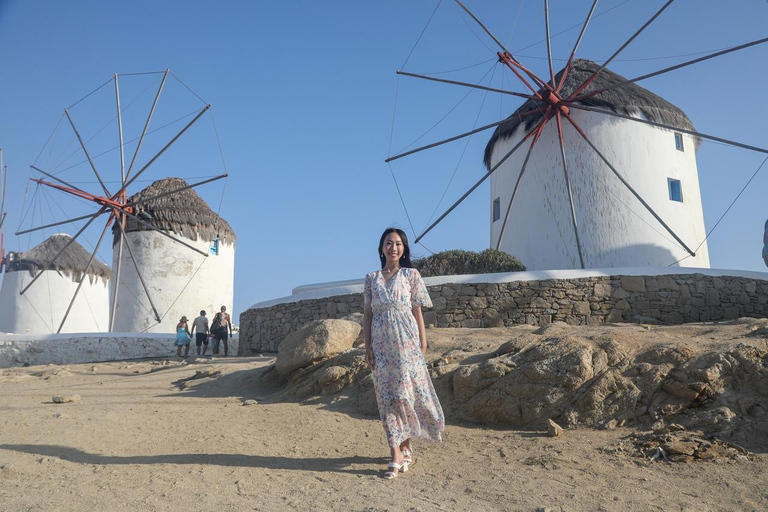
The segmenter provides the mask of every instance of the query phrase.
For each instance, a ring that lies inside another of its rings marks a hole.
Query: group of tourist
[[[201,310],[199,316],[194,319],[190,330],[187,317],[183,315],[176,327],[176,335],[175,344],[177,348],[177,356],[181,358],[188,357],[191,339],[194,333],[198,356],[205,356],[210,340],[212,345],[212,355],[218,355],[220,351],[220,346],[223,345],[223,355],[228,356],[228,340],[232,333],[231,317],[227,312],[225,306],[221,306],[220,312],[216,313],[210,325],[205,311]],[[182,357],[182,346],[185,350]]]

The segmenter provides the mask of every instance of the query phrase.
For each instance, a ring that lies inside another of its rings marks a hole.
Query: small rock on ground
[[[80,395],[67,395],[65,396],[56,396],[52,397],[52,401],[57,404],[70,403],[76,403],[82,400]]]
[[[561,427],[556,423],[550,419],[548,421],[548,433],[550,437],[555,437],[563,435],[564,431],[562,427]]]

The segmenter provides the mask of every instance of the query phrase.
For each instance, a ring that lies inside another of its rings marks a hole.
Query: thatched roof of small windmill
[[[16,271],[27,270],[34,275],[41,271],[54,270],[72,277],[72,281],[78,281],[84,272],[88,275],[105,279],[111,278],[111,270],[106,265],[94,258],[86,270],[91,254],[76,241],[72,242],[60,256],[54,262],[54,258],[72,238],[70,235],[61,233],[52,236],[30,250],[23,253],[13,253],[9,258],[8,271]]]
[[[641,113],[649,120],[688,130],[695,131],[693,124],[684,112],[673,104],[644,88],[632,83],[594,96],[579,102],[583,105],[609,109],[621,114],[630,115]],[[543,103],[529,99],[509,117],[507,121],[497,127],[486,146],[484,160],[486,167],[490,168],[491,157],[496,142],[511,137],[518,127],[523,123],[525,130],[530,130],[541,117],[535,114],[520,119],[519,114],[530,111]],[[589,60],[577,59],[573,63],[567,76],[560,95],[566,97],[572,93],[598,69],[599,65]],[[612,86],[625,81],[623,77],[606,69],[602,70],[597,77],[582,93],[586,93]],[[560,80],[563,70],[556,75],[556,82]],[[697,149],[700,141],[697,137],[696,142]]]
[[[230,225],[212,210],[204,200],[191,188],[155,199],[149,199],[159,195],[179,189],[189,184],[181,178],[166,178],[157,181],[129,198],[128,203],[138,202],[136,206],[137,216],[163,231],[172,232],[192,240],[202,239],[207,240],[219,239],[224,243],[234,244],[236,237]],[[129,216],[126,225],[126,232],[147,231],[152,229]],[[114,244],[118,241],[119,228],[113,226]],[[150,200],[144,202],[139,202],[146,199]]]

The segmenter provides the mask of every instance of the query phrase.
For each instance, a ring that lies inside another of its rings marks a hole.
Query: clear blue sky
[[[223,196],[221,212],[238,234],[234,313],[256,302],[289,294],[294,285],[357,278],[377,266],[376,247],[381,229],[394,224],[413,234],[384,158],[393,153],[407,146],[452,112],[415,145],[425,144],[508,116],[520,103],[475,91],[457,106],[469,90],[396,76],[438,2],[434,1],[149,2],[45,1],[0,0],[0,141],[9,170],[6,249],[25,250],[43,239],[13,236],[19,226],[30,227],[34,211],[23,221],[34,186],[22,210],[30,163],[67,167],[54,157],[73,153],[72,134],[63,123],[52,138],[57,150],[45,145],[63,110],[117,74],[169,69],[213,108],[214,116],[206,115],[146,173],[146,178],[212,176],[223,171],[213,119],[230,177],[225,188],[219,183],[199,189],[215,210]],[[768,45],[763,45],[640,83],[683,109],[700,131],[767,148],[765,84],[768,80]],[[715,0],[678,0],[610,66],[617,73],[631,77],[768,35],[768,1],[742,0],[728,4]],[[523,91],[494,60],[496,48],[451,2],[444,0],[404,69],[416,73],[450,72],[439,76]],[[441,212],[483,173],[482,154],[489,132],[393,164],[415,230],[421,232],[434,211]],[[711,236],[709,243],[712,268],[764,270],[761,253],[768,168],[764,168]],[[469,0],[465,1],[522,62],[546,76],[542,1]],[[704,142],[697,156],[707,229],[717,221],[765,157],[759,154]],[[577,55],[599,61],[605,59],[665,2],[660,0],[603,0]],[[479,250],[489,246],[487,185],[477,191],[423,241],[431,251],[457,248]],[[71,109],[74,119],[87,132],[93,152],[113,148],[117,140],[114,124],[98,132],[114,116],[113,90],[108,86]],[[152,127],[178,121],[154,134],[142,151],[144,162],[185,123],[179,120],[204,104],[174,79],[169,80]],[[563,67],[591,1],[552,0],[550,4],[556,68]],[[121,77],[124,103],[135,97],[126,120],[126,139],[137,136],[160,75]],[[89,213],[89,206],[48,195],[38,197],[43,213],[45,197],[73,216]],[[115,151],[98,158],[99,171],[113,180],[120,173]],[[82,163],[71,174],[93,181],[91,171]],[[99,229],[87,232],[86,248],[98,240]],[[102,260],[111,263],[109,242],[99,253]],[[69,165],[82,162],[82,153],[69,156]],[[415,255],[428,255],[426,248],[416,246]],[[98,183],[82,185],[95,193]],[[44,215],[57,216],[55,206]],[[455,177],[438,204],[455,170]]]

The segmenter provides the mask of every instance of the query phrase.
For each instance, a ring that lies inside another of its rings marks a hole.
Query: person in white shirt
[[[205,310],[201,310],[200,315],[194,319],[191,332],[196,335],[196,341],[197,355],[203,355],[204,356],[208,347],[209,325]],[[202,349],[202,354],[201,353],[201,347]]]

